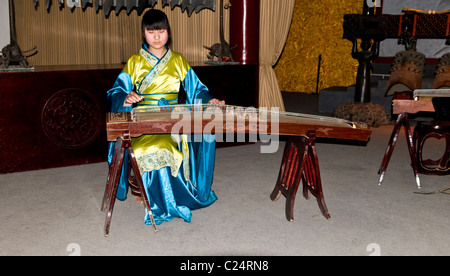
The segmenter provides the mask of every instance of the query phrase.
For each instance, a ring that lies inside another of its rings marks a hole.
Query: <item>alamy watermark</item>
[[[171,133],[173,137],[181,133],[197,133],[192,136],[188,136],[189,142],[200,142],[204,139],[208,142],[255,142],[260,141],[263,143],[260,149],[261,153],[273,153],[278,151],[279,147],[279,107],[268,108],[262,108],[230,106],[210,105],[205,108],[201,105],[195,104],[190,108],[180,106],[174,108],[171,112],[171,119],[175,119],[179,121],[172,127]]]
[[[371,243],[367,245],[366,250],[368,252],[370,252],[369,256],[381,256],[381,248],[379,244],[377,243]]]
[[[81,256],[81,248],[79,244],[77,243],[71,243],[67,245],[66,250],[68,253],[69,251],[69,256]]]
[[[77,243],[71,243],[67,245],[66,250],[69,253],[68,256],[81,256],[81,248],[79,244]],[[381,256],[381,248],[379,244],[377,243],[371,243],[367,245],[366,250],[366,251],[370,253],[369,256]]]

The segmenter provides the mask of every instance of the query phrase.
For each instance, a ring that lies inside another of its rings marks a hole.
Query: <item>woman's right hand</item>
[[[135,103],[137,103],[143,100],[146,97],[140,96],[136,93],[137,92],[131,91],[127,96],[125,99],[123,107],[129,107],[133,105]]]

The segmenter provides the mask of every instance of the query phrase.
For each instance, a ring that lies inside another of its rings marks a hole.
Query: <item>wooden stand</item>
[[[286,198],[286,206],[285,213],[288,221],[293,221],[293,215],[295,198],[298,187],[301,180],[303,183],[303,196],[308,200],[311,194],[315,196],[322,214],[328,219],[330,218],[323,194],[318,161],[317,154],[315,148],[315,141],[316,135],[314,130],[309,130],[307,136],[296,136],[290,137],[285,147],[278,179],[275,187],[270,197],[272,201],[276,201],[282,193]],[[114,155],[110,167],[106,186],[101,209],[104,212],[107,208],[104,232],[105,237],[109,236],[109,232],[115,200],[124,161],[126,154],[128,153],[130,169],[129,174],[132,172],[134,176],[130,187],[137,190],[133,191],[133,195],[140,196],[143,203],[147,210],[156,233],[157,230],[152,213],[147,195],[146,195],[140,173],[131,144],[131,139],[129,131],[124,131],[123,138],[118,138],[116,144]]]
[[[303,195],[306,199],[310,199],[310,194],[313,194],[316,198],[320,209],[325,218],[330,219],[330,218],[323,194],[317,155],[315,148],[315,140],[316,136],[314,130],[309,130],[307,136],[298,136],[290,137],[286,144],[278,178],[276,185],[270,197],[272,201],[276,201],[282,193],[286,198],[286,217],[288,221],[293,221],[294,204],[297,191],[301,180],[303,184]]]
[[[129,131],[124,131],[123,140],[122,138],[118,138],[116,143],[115,150],[112,162],[110,166],[108,177],[102,204],[101,210],[104,211],[108,208],[106,215],[104,233],[105,237],[109,236],[109,232],[113,210],[123,165],[125,152],[128,152],[130,169],[134,174],[137,186],[139,190],[139,194],[143,203],[146,208],[156,233],[157,231],[156,225],[152,213],[147,195],[144,189],[143,183],[135,157],[131,144],[131,139]]]
[[[404,126],[412,165],[418,188],[421,188],[420,184],[419,173],[430,175],[445,175],[450,174],[450,163],[449,159],[450,153],[450,124],[447,117],[448,112],[447,109],[449,105],[447,98],[435,98],[431,101],[423,100],[412,100],[410,96],[406,97],[404,93],[395,93],[393,103],[393,114],[399,114],[395,125],[382,162],[379,171],[380,176],[379,184],[381,185],[390,159],[398,137],[401,126]],[[438,160],[423,160],[423,145],[428,138],[442,139],[446,139],[446,148],[442,157]],[[414,137],[411,133],[408,114],[414,114],[420,112],[436,112],[438,119],[431,124],[424,124],[419,121],[414,130]],[[435,103],[437,106],[437,111],[435,108]]]
[[[247,134],[265,133],[278,136],[283,135],[290,137],[285,147],[277,182],[273,191],[270,196],[273,201],[277,200],[282,193],[286,198],[286,217],[289,222],[293,220],[294,201],[299,184],[303,180],[303,195],[308,200],[312,193],[316,198],[320,209],[325,218],[330,218],[324,199],[317,155],[315,147],[315,138],[319,137],[363,141],[368,141],[372,130],[344,120],[333,118],[317,117],[310,115],[290,113],[277,113],[275,118],[262,117],[256,121],[251,119],[250,113],[242,124],[237,116],[232,124],[227,120],[214,124],[214,133],[219,134],[232,133],[236,134],[240,133]],[[106,121],[108,142],[117,141],[114,157],[110,167],[107,185],[102,206],[103,211],[109,206],[105,224],[105,236],[108,236],[114,202],[126,150],[128,150],[130,158],[130,170],[128,174],[134,174],[129,180],[132,194],[141,197],[151,217],[150,207],[147,199],[131,145],[131,137],[138,137],[148,134],[157,134],[172,133],[178,128],[179,133],[187,134],[204,133],[211,133],[211,125],[213,121],[209,115],[201,118],[195,114],[193,107],[199,106],[191,106],[192,112],[191,116],[184,116],[182,129],[180,126],[181,120],[172,118],[172,113],[165,109],[153,112],[151,116],[135,116],[133,121],[130,113],[109,113]],[[233,106],[224,106],[220,112],[239,112],[228,108]]]
[[[408,117],[408,113],[403,112],[398,115],[398,117],[392,133],[383,159],[378,173],[381,175],[379,181],[379,185],[381,185],[383,180],[391,157],[395,146],[398,139],[399,132],[402,126],[404,126],[409,151],[411,160],[411,165],[413,169],[416,181],[418,188],[421,188],[417,164],[416,154],[416,150],[415,150]]]

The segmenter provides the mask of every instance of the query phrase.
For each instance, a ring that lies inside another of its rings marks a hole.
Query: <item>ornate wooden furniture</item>
[[[449,151],[450,153],[450,126],[448,113],[449,101],[445,96],[450,95],[449,90],[440,90],[424,89],[415,91],[412,99],[410,93],[395,93],[393,103],[393,113],[398,115],[392,134],[387,146],[379,171],[380,177],[379,184],[382,184],[385,174],[402,126],[404,127],[412,166],[418,188],[421,188],[419,173],[437,175],[450,174]],[[426,140],[431,138],[442,139],[446,139],[446,148],[442,157],[438,160],[423,160],[423,147]],[[431,124],[426,124],[419,122],[414,129],[414,136],[411,131],[408,114],[415,114],[419,112],[436,112],[435,106],[439,106],[438,118]],[[423,97],[429,97],[429,95],[437,98],[429,99],[423,99]],[[436,92],[433,96],[433,91]]]
[[[0,108],[0,130],[4,135],[0,135],[0,174],[40,169],[78,165],[105,161],[107,153],[105,123],[104,115],[107,111],[105,92],[111,88],[115,79],[120,72],[119,66],[41,66],[32,71],[0,71],[0,90],[2,94],[2,100]]]
[[[292,222],[295,196],[301,180],[303,184],[303,194],[308,199],[311,193],[316,197],[321,211],[326,218],[330,218],[324,199],[321,182],[317,155],[315,148],[315,137],[322,137],[363,141],[368,141],[372,132],[367,128],[345,120],[295,113],[268,111],[263,109],[247,108],[231,106],[221,106],[182,105],[167,107],[155,107],[151,110],[145,110],[129,113],[110,113],[107,117],[107,141],[117,141],[115,154],[110,168],[101,211],[107,210],[105,225],[105,236],[108,236],[118,183],[122,168],[124,153],[128,150],[132,169],[136,178],[141,178],[135,161],[131,144],[131,138],[140,136],[144,134],[181,133],[214,133],[218,135],[229,133],[264,134],[273,135],[273,139],[278,139],[279,135],[287,135],[289,138],[286,144],[277,182],[271,196],[271,200],[277,200],[282,193],[286,198],[286,218]],[[142,200],[149,211],[148,199],[143,192],[142,180],[137,180],[137,190],[144,196]],[[176,113],[183,109],[185,113]],[[174,111],[174,107],[179,108]]]
[[[107,151],[105,116],[107,109],[106,91],[111,89],[123,66],[123,64],[108,65],[36,66],[34,71],[0,71],[0,90],[2,94],[2,103],[0,107],[0,131],[8,135],[0,135],[0,174],[32,170],[87,164],[106,161]],[[215,66],[193,61],[191,65],[201,80],[209,89],[214,97],[224,99],[228,104],[257,107],[258,99],[258,65],[237,65]]]
[[[355,101],[365,102],[370,101],[370,65],[371,61],[378,57],[378,43],[386,39],[397,37],[399,44],[405,44],[408,49],[412,42],[418,39],[445,39],[447,45],[450,44],[450,11],[444,11],[433,14],[429,14],[423,11],[408,9],[403,9],[404,14],[400,15],[382,14],[344,14],[343,31],[344,29],[343,38],[352,41],[354,45],[352,54],[354,58],[358,59],[359,63],[355,95]],[[361,39],[361,45],[362,51],[358,52],[356,46],[357,39]]]
[[[390,38],[398,38],[400,43],[403,43],[403,40],[414,37],[420,39],[450,39],[450,18],[449,11],[434,14],[420,13],[417,10],[403,9],[404,14],[398,15],[385,14],[377,15],[345,14],[343,26],[344,28],[344,38],[352,40],[355,38],[368,39],[373,39],[379,41]]]
[[[432,101],[436,115],[436,120],[430,123],[424,123],[420,122],[415,126],[413,138],[417,155],[418,167],[419,173],[431,175],[446,175],[450,174],[450,97],[437,97],[432,99]],[[425,159],[423,158],[424,146],[426,141],[433,138],[438,140],[443,139],[445,140],[445,149],[443,155],[437,160]]]

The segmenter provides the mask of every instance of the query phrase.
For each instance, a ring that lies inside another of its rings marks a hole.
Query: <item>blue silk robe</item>
[[[211,189],[215,157],[215,141],[209,137],[203,137],[202,142],[189,142],[185,134],[176,136],[168,135],[144,135],[138,138],[133,138],[132,143],[146,192],[150,201],[151,208],[156,224],[160,224],[165,221],[169,221],[175,217],[183,218],[187,222],[191,221],[191,210],[207,207],[217,200],[217,196]],[[166,54],[160,59],[150,53],[145,43],[140,51],[131,57],[118,77],[112,89],[107,92],[111,112],[130,112],[132,108],[123,106],[127,94],[134,91],[146,98],[137,105],[166,105],[178,103],[178,94],[181,84],[186,92],[186,104],[193,104],[198,102],[207,103],[211,97],[208,89],[198,78],[183,56],[167,48]],[[116,198],[124,201],[127,197],[128,186],[127,173],[122,173]],[[108,162],[111,164],[115,146],[114,141],[109,144]],[[123,172],[128,172],[128,155],[125,156]],[[145,224],[152,224],[146,211]],[[190,139],[190,141],[198,141],[198,139]]]

